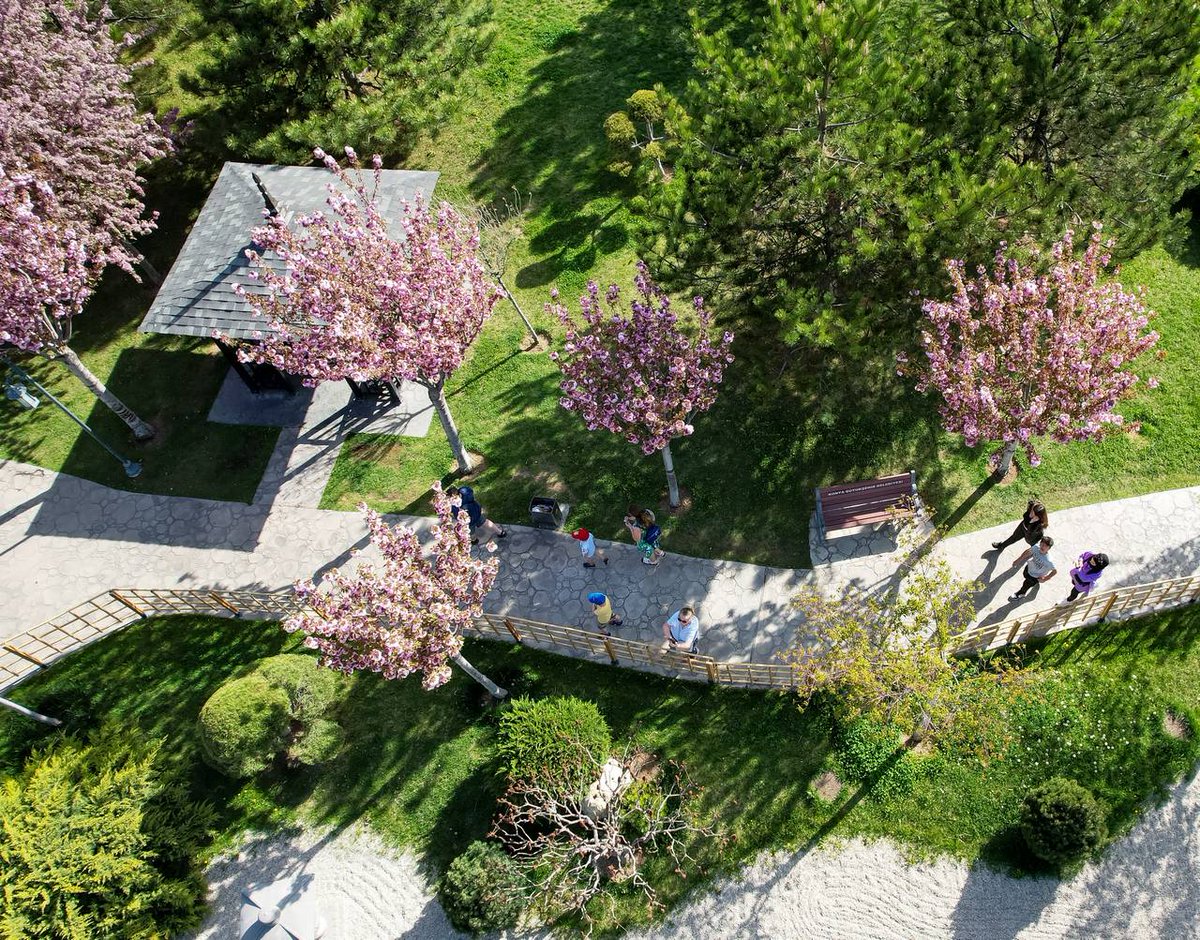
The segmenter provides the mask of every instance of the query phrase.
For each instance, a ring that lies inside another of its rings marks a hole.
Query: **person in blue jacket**
[[[460,508],[468,513],[469,525],[472,537],[471,544],[478,544],[481,535],[493,534],[497,538],[505,538],[508,534],[507,530],[488,519],[482,507],[476,498],[472,487],[468,486],[457,487],[453,486],[447,489],[447,495],[453,498],[457,495],[461,501],[461,507],[452,507],[453,517],[457,518]]]

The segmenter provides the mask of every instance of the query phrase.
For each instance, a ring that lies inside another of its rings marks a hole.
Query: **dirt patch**
[[[1017,478],[1020,472],[1019,462],[1015,456],[1005,474],[996,481],[998,485],[1005,486],[1014,482]],[[998,451],[989,456],[988,461],[988,466],[993,476],[995,476],[1002,456],[1002,452]]]
[[[456,484],[467,483],[475,479],[483,473],[487,468],[488,464],[484,455],[474,452],[468,450],[468,454],[474,463],[474,468],[468,473],[461,473],[459,469],[457,461],[454,462],[448,475]]]
[[[831,803],[837,800],[843,790],[843,784],[833,771],[826,770],[815,777],[810,784],[812,791],[818,798],[827,803]]]
[[[655,779],[661,772],[661,761],[656,755],[646,751],[638,750],[631,755],[626,765],[629,772],[635,781],[646,781]]]
[[[544,495],[558,499],[570,500],[570,491],[563,479],[558,466],[552,463],[539,461],[536,465],[528,466],[519,466],[512,471],[513,479],[527,485],[539,495]]]
[[[1192,729],[1189,722],[1185,717],[1178,715],[1173,711],[1169,709],[1163,715],[1163,731],[1173,738],[1180,740],[1188,740],[1192,734]]]
[[[690,490],[686,487],[680,487],[680,506],[673,508],[669,507],[669,496],[665,491],[661,496],[658,505],[659,511],[677,518],[687,514],[692,508],[694,504]]]
[[[536,342],[531,338],[527,331],[522,340],[522,345],[521,349],[522,353],[536,354],[548,351],[551,347],[552,343],[548,335],[538,332]]]

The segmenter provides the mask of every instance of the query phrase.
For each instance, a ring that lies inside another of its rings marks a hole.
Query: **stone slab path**
[[[0,638],[10,636],[111,587],[217,587],[273,590],[343,563],[355,549],[365,546],[365,528],[357,514],[320,510],[278,499],[245,504],[124,492],[22,463],[3,461],[0,472]],[[594,589],[609,593],[626,620],[619,635],[651,642],[661,637],[661,620],[683,604],[695,607],[702,622],[701,651],[721,660],[769,662],[799,624],[788,601],[800,586],[811,583],[831,592],[849,584],[876,590],[894,578],[899,560],[895,550],[830,562],[815,569],[785,569],[669,554],[658,567],[643,566],[631,545],[600,542],[611,563],[584,570],[577,544],[568,535],[512,525],[510,537],[495,544],[501,572],[486,606],[492,611],[582,627],[595,625],[585,595]],[[1052,513],[1051,526],[1062,574],[1020,607],[1027,614],[1065,597],[1069,586],[1065,568],[1085,549],[1107,551],[1114,559],[1101,584],[1108,588],[1200,572],[1200,486]],[[1015,545],[998,562],[983,549],[1012,529],[1007,525],[947,539],[937,547],[962,576],[989,580],[978,597],[983,619],[1015,616],[1005,599],[1019,572],[1006,566],[1019,552]],[[428,519],[405,519],[423,528]]]

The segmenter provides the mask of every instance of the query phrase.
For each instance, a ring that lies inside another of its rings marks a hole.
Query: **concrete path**
[[[357,514],[319,510],[278,500],[243,504],[131,493],[7,460],[0,467],[0,638],[12,635],[113,586],[278,589],[344,562],[353,550],[365,545],[365,528]],[[611,563],[584,570],[577,543],[567,536],[513,525],[510,537],[497,543],[500,571],[488,610],[583,627],[595,625],[585,595],[594,589],[609,593],[626,620],[619,636],[652,641],[661,636],[661,620],[684,603],[697,609],[702,623],[702,652],[723,660],[769,662],[799,625],[788,599],[805,583],[835,592],[848,584],[877,590],[894,578],[899,560],[895,550],[825,564],[814,570],[791,570],[668,554],[658,567],[643,566],[631,545],[600,542]],[[1100,584],[1108,588],[1200,572],[1200,486],[1054,513],[1050,524],[1062,573],[1020,608],[1026,614],[1067,596],[1069,564],[1084,549],[1107,551],[1114,560]],[[1006,525],[945,540],[938,548],[962,576],[990,580],[979,596],[984,620],[1016,615],[1004,599],[1019,583],[1018,572],[1005,567],[1019,552],[1013,545],[999,563],[983,549],[1012,529]],[[405,519],[422,527],[429,520]],[[878,541],[873,550],[890,548]]]

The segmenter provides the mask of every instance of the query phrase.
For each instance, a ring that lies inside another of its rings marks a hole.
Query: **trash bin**
[[[558,501],[550,497],[536,496],[531,499],[529,508],[531,524],[534,528],[551,530],[558,529],[564,521],[564,509]]]

